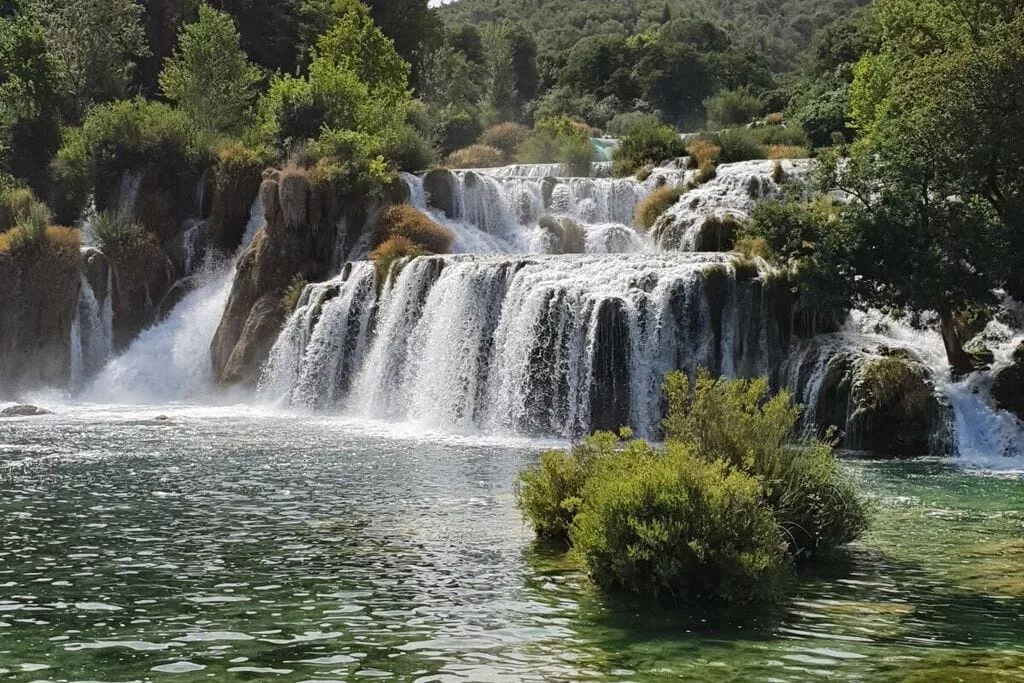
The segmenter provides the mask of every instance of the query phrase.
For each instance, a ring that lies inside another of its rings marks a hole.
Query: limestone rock
[[[51,411],[46,410],[33,405],[23,404],[8,407],[0,411],[0,417],[30,417],[51,414]]]
[[[991,390],[992,397],[997,407],[1012,413],[1024,421],[1024,342],[1022,342],[1013,353],[1013,362],[996,373]]]
[[[457,218],[456,201],[456,193],[455,189],[457,180],[453,172],[447,169],[433,169],[426,174],[423,179],[423,184],[427,197],[428,205],[444,212],[448,218]]]

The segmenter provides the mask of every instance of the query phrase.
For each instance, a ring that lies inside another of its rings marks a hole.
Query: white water
[[[79,300],[74,315],[71,332],[70,376],[69,381],[70,387],[74,389],[81,387],[84,382],[103,366],[113,353],[113,277],[108,269],[105,296],[99,301],[84,271],[80,276]]]
[[[472,432],[577,436],[596,426],[612,427],[631,422],[643,433],[653,433],[663,374],[674,368],[714,367],[724,374],[752,376],[768,371],[776,344],[769,330],[771,321],[749,309],[760,305],[760,283],[737,284],[730,275],[730,259],[722,254],[675,256],[430,257],[411,261],[377,301],[370,264],[355,264],[350,272],[329,283],[311,286],[277,342],[260,389],[266,400],[305,407],[337,406],[348,413],[365,417],[408,421],[463,433]],[[725,267],[720,300],[712,306],[706,273]],[[721,315],[722,325],[716,332],[714,318]]]

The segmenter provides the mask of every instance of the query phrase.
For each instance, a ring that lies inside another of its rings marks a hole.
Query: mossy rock
[[[735,237],[739,227],[739,222],[733,215],[726,213],[721,215],[712,215],[705,218],[694,241],[694,251],[703,252],[719,252],[732,250],[735,245]]]
[[[997,407],[1012,413],[1024,421],[1024,341],[1013,351],[1013,363],[997,372],[995,376],[991,390],[991,395]]]
[[[423,178],[423,184],[427,197],[428,206],[443,211],[448,218],[457,218],[455,189],[457,180],[455,174],[449,170],[444,168],[430,170]]]
[[[923,367],[904,352],[894,352],[863,363],[856,372],[852,389],[852,404],[854,408],[849,420],[845,444],[849,447],[891,457],[912,457],[932,454],[936,436],[944,427],[941,410],[932,385]]]

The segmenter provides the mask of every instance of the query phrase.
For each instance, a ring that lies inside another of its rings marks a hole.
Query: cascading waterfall
[[[69,384],[71,388],[77,389],[106,363],[113,351],[113,286],[112,273],[107,269],[106,284],[101,297],[97,298],[89,279],[84,272],[80,276],[79,298],[72,324],[70,343],[71,347],[70,378]]]
[[[349,413],[374,418],[400,419],[450,430],[575,437],[592,429],[632,424],[643,434],[655,433],[662,378],[670,369],[708,367],[728,375],[754,376],[768,371],[781,353],[780,324],[766,308],[760,280],[737,280],[728,255],[680,255],[537,257],[526,258],[457,256],[420,258],[407,263],[378,298],[370,264],[356,264],[334,281],[308,287],[274,349],[260,390],[267,399],[305,407],[338,406]]]

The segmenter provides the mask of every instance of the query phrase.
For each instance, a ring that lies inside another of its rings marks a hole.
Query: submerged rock
[[[8,407],[0,411],[0,417],[30,417],[51,414],[51,411],[46,410],[33,405],[23,404]]]

